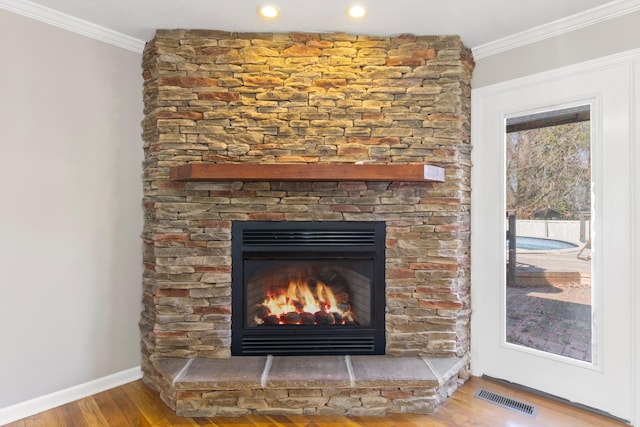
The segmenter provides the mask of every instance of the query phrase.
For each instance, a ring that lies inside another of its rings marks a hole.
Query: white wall
[[[140,122],[142,115],[140,55],[0,9],[0,143],[1,147],[0,184],[0,408],[9,406],[138,366],[140,357],[138,325],[141,299],[141,267],[142,193],[141,172],[142,150]]]
[[[482,58],[476,59],[476,67],[473,74],[472,87],[477,88],[553,69],[635,49],[640,46],[640,12],[635,12],[612,19],[604,21],[563,34],[500,53]]]

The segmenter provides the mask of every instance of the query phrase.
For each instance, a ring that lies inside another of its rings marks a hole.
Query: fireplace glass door
[[[373,259],[357,260],[323,256],[322,260],[306,259],[300,260],[290,254],[280,254],[288,260],[272,259],[250,259],[245,261],[245,268],[249,277],[246,283],[246,291],[245,324],[249,326],[300,325],[343,327],[371,326],[371,297],[373,278]]]
[[[238,222],[233,224],[232,335],[232,352],[236,355],[277,354],[384,354],[384,222]]]

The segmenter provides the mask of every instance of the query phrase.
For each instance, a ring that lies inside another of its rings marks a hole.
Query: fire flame
[[[268,295],[261,305],[255,318],[256,324],[345,324],[354,323],[354,317],[349,304],[339,304],[335,295],[329,286],[319,280],[311,285],[300,277],[289,279],[288,286]]]

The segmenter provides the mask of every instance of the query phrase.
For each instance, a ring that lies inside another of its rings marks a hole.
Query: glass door
[[[562,69],[476,90],[472,94],[473,186],[471,206],[472,212],[472,374],[499,378],[538,390],[630,420],[633,415],[633,370],[632,257],[632,140],[632,108],[631,65],[628,61],[612,60]],[[536,244],[556,244],[552,240],[575,244],[571,249],[541,249],[548,254],[554,251],[561,255],[559,260],[522,246],[532,241]],[[559,221],[572,221],[578,228],[566,237],[555,229]],[[511,249],[506,231],[509,223],[515,224]],[[552,121],[572,116],[583,118],[557,125]],[[509,253],[515,253],[515,263],[509,264]]]

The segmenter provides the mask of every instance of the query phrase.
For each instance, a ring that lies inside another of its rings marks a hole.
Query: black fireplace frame
[[[232,342],[231,355],[385,355],[386,342],[385,331],[385,253],[386,225],[384,221],[233,221],[232,226]],[[294,260],[317,259],[334,259],[336,258],[372,260],[373,272],[371,291],[371,319],[367,326],[329,326],[285,325],[252,327],[246,326],[245,305],[246,288],[244,262],[249,259],[289,259]]]

